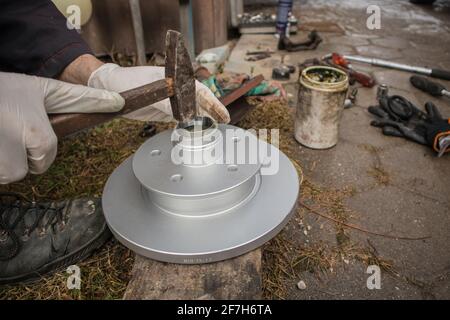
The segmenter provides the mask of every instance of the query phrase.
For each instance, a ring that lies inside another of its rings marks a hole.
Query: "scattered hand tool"
[[[268,49],[264,50],[262,50],[248,51],[246,53],[246,55],[251,55],[266,54],[266,53],[269,54],[274,54],[275,52],[275,51]]]
[[[271,55],[275,53],[275,52],[269,49],[265,49],[267,50],[259,50],[251,51],[247,51],[246,54],[245,60],[248,61],[256,61],[271,57]]]
[[[273,68],[272,73],[272,79],[277,80],[289,80],[290,78],[290,74],[294,73],[295,71],[295,67],[291,65],[281,65],[277,67],[275,67]]]
[[[257,61],[265,59],[271,57],[271,54],[267,52],[260,52],[262,53],[254,54],[247,54],[246,58],[245,56],[245,61]]]
[[[438,147],[440,151],[439,151],[437,156],[441,158],[443,154],[449,151],[450,151],[450,135],[446,135],[446,136],[439,138]]]
[[[68,114],[49,115],[50,121],[57,136],[62,137],[81,130],[87,128],[103,123],[118,116],[123,115],[165,99],[170,98],[174,118],[181,122],[186,122],[193,118],[197,113],[196,107],[195,84],[194,73],[191,61],[183,40],[181,35],[178,31],[169,30],[166,35],[166,78],[151,83],[137,88],[120,93],[125,100],[125,106],[121,111],[113,113]]]
[[[404,97],[396,95],[392,96],[385,95],[380,97],[379,106],[372,106],[367,109],[377,118],[370,123],[373,126],[382,128],[383,135],[402,137],[417,143],[428,146],[437,152],[439,157],[445,153],[450,151],[450,119],[444,119],[437,108],[433,103],[429,102],[425,104],[426,113],[420,110]]]
[[[281,55],[281,61],[280,65],[273,68],[272,71],[272,79],[277,80],[289,80],[290,78],[290,74],[294,73],[296,69],[294,65],[288,65],[284,63],[285,55]]]
[[[343,55],[344,58],[351,61],[359,62],[369,64],[376,66],[384,67],[415,73],[421,74],[429,76],[446,80],[450,80],[450,71],[438,69],[433,69],[427,68],[408,65],[389,61],[380,59],[364,57],[361,56]],[[321,59],[328,59],[332,57],[332,54],[327,54]]]
[[[377,89],[377,93],[376,97],[378,102],[380,102],[380,101],[383,97],[388,96],[389,91],[389,87],[385,84],[380,84]]]
[[[315,50],[322,41],[322,39],[319,35],[315,29],[308,34],[308,39],[304,41],[297,43],[292,42],[286,35],[282,34],[280,37],[278,44],[278,50],[285,50],[289,52],[292,52],[308,50]]]
[[[356,97],[358,93],[358,89],[354,87],[346,99],[344,103],[344,108],[349,108],[354,105],[356,101]]]
[[[370,76],[362,72],[356,71],[353,67],[343,56],[336,53],[333,53],[331,57],[332,62],[336,65],[345,68],[349,76],[349,77],[354,79],[358,82],[365,87],[372,88],[375,84],[375,80]]]
[[[449,91],[442,85],[438,83],[434,82],[431,81],[424,77],[418,76],[411,76],[410,79],[411,84],[418,89],[430,94],[430,95],[435,96],[445,96],[450,97],[450,91]]]

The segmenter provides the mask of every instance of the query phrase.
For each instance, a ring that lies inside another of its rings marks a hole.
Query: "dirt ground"
[[[375,103],[375,89],[359,89],[356,105],[344,111],[338,145],[332,149],[319,151],[303,147],[294,141],[292,116],[295,111],[297,92],[297,76],[283,84],[290,95],[287,105],[276,102],[260,104],[240,125],[246,128],[280,128],[282,150],[298,164],[303,178],[299,211],[281,234],[264,246],[263,269],[264,296],[268,298],[301,299],[450,299],[450,289],[450,155],[437,159],[429,149],[401,139],[383,136],[379,130],[369,125],[371,118],[366,109]],[[295,3],[295,14],[305,30],[317,29],[324,40],[317,50],[285,55],[285,62],[296,65],[306,59],[334,52],[358,54],[418,65],[450,69],[450,2],[440,1],[433,7],[414,6],[407,1],[302,0]],[[101,194],[102,186],[109,173],[141,144],[143,139],[138,137],[142,125],[135,122],[119,121],[91,131],[72,141],[60,142],[57,162],[46,175],[28,179],[9,188],[37,198],[50,196],[54,198]],[[64,288],[67,275],[62,272],[34,284],[0,289],[0,299],[109,299],[121,298],[126,286],[133,261],[132,253],[117,243],[112,242],[80,266],[88,274],[81,292],[70,292]],[[276,40],[270,35],[244,35],[239,39],[224,70],[261,74],[270,79],[272,67],[281,61],[281,53],[277,52],[271,58],[251,63],[244,61],[245,51],[260,48],[275,48]],[[450,98],[432,98],[411,87],[408,73],[356,64],[357,69],[372,73],[379,83],[388,83],[391,93],[403,95],[421,107],[427,101],[434,101],[445,116],[450,116]],[[382,7],[381,30],[367,30],[366,25],[366,8],[370,3]],[[366,285],[368,264],[381,267],[381,290],[369,290]],[[304,38],[308,32],[300,31],[292,40]],[[305,282],[304,291],[296,288],[299,281]],[[427,239],[392,239],[392,236]],[[269,7],[252,10],[275,10]],[[441,81],[449,88],[450,82]],[[366,231],[356,230],[350,224]]]
[[[301,201],[309,207],[303,208],[278,239],[270,244],[265,253],[265,276],[283,279],[265,288],[267,296],[294,299],[450,299],[450,186],[448,179],[450,172],[450,159],[447,155],[439,159],[428,149],[402,139],[383,136],[379,130],[369,125],[371,119],[366,107],[375,104],[376,89],[360,88],[355,106],[345,110],[340,126],[339,144],[332,149],[319,151],[297,145],[295,158],[302,167],[305,175]],[[295,65],[308,58],[318,57],[331,52],[357,54],[435,68],[450,69],[450,2],[438,1],[434,7],[417,6],[405,1],[310,1],[295,2],[295,14],[305,30],[316,28],[324,40],[317,50],[285,55],[285,62]],[[409,82],[410,73],[367,66],[354,63],[357,69],[371,73],[378,82],[389,85],[390,93],[403,95],[422,108],[426,101],[434,101],[446,117],[450,116],[450,100],[445,98],[435,99],[412,87]],[[271,68],[282,60],[279,52],[268,59],[242,64],[246,50],[274,48],[276,40],[268,35],[242,35],[224,70],[259,73],[270,76]],[[381,7],[381,30],[366,29],[366,8],[370,3]],[[381,289],[369,290],[366,285],[368,277],[367,266],[374,264],[381,266]],[[373,232],[412,238],[431,237],[423,240],[400,240],[343,227],[342,223],[349,223]],[[284,84],[290,94],[289,109],[294,109],[296,104],[297,87],[297,75]],[[318,216],[316,212],[328,215],[341,223],[336,223]],[[301,279],[307,288],[301,291],[295,286]],[[306,31],[294,35],[293,40],[305,38]],[[445,86],[450,87],[449,81],[439,81]],[[271,9],[254,8],[255,11]]]

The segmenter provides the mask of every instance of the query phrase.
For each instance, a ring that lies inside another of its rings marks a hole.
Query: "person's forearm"
[[[75,84],[87,85],[90,75],[104,63],[99,60],[94,56],[89,54],[85,54],[80,56],[69,64],[59,76],[59,80]]]

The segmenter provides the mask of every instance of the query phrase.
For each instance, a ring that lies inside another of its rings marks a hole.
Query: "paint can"
[[[336,68],[325,66],[311,66],[302,71],[299,78],[299,84],[298,99],[295,123],[295,137],[298,142],[307,147],[315,149],[325,149],[330,148],[336,145],[338,141],[338,134],[339,124],[342,113],[349,85],[348,75],[345,72]]]

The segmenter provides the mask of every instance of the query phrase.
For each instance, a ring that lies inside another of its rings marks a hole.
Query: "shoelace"
[[[6,232],[9,238],[12,242],[12,247],[5,255],[1,254],[0,257],[0,261],[6,261],[15,257],[20,251],[22,244],[20,237],[15,230],[19,223],[24,220],[27,214],[32,214],[36,215],[35,219],[32,225],[25,230],[28,235],[38,227],[45,216],[48,215],[48,219],[43,227],[46,228],[57,221],[63,221],[63,206],[56,208],[51,207],[51,203],[47,204],[42,204],[29,201],[20,194],[8,192],[0,192],[0,231]],[[17,216],[12,222],[10,215],[14,213],[15,209],[18,213]]]

